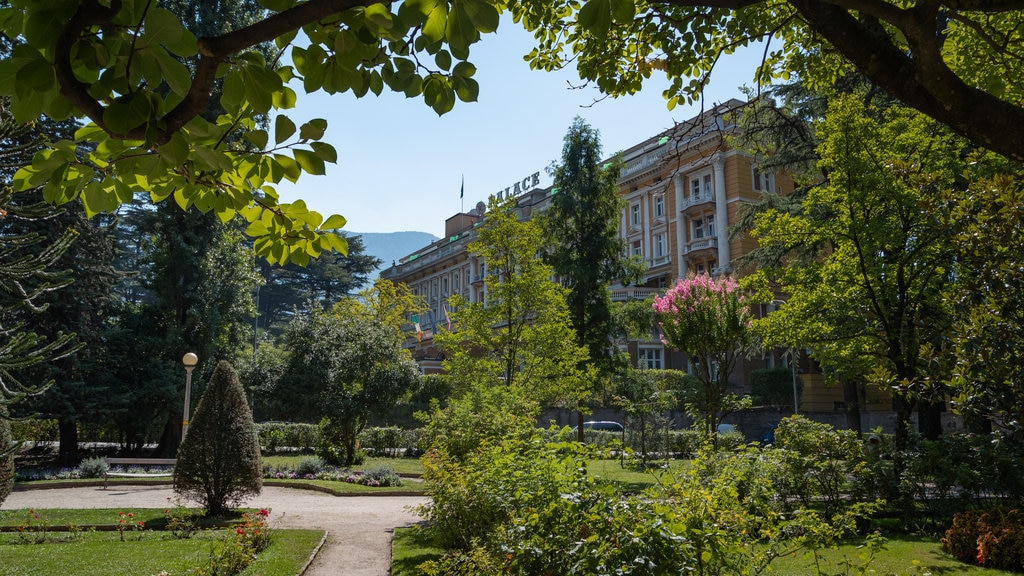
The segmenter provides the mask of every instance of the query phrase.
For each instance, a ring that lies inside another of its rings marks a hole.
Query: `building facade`
[[[735,113],[746,103],[733,99],[617,154],[623,163],[618,192],[624,203],[617,226],[629,255],[640,257],[648,266],[644,278],[638,284],[612,286],[613,301],[643,299],[663,291],[688,274],[743,275],[734,262],[754,248],[756,243],[744,234],[731,234],[731,227],[741,219],[743,204],[759,200],[764,192],[790,193],[794,186],[788,175],[761,171],[755,158],[730,146],[727,138],[736,132]],[[409,344],[424,373],[440,373],[443,357],[432,341],[432,334],[447,323],[446,298],[456,293],[473,302],[485,300],[485,263],[469,254],[466,248],[476,237],[476,229],[486,215],[482,201],[471,212],[454,215],[446,221],[445,237],[409,255],[380,273],[381,278],[407,284],[415,294],[423,297],[429,310],[419,319],[422,336]],[[795,367],[789,363],[790,351],[778,350],[759,358],[740,360],[731,378],[738,394],[748,391],[752,369],[788,366],[803,387],[800,410],[840,414],[846,409],[841,389],[825,385],[819,369],[802,353]],[[638,368],[689,370],[685,354],[666,348],[654,332],[649,337],[618,344],[629,353]],[[498,193],[516,196],[519,216],[527,219],[550,204],[551,188],[539,187],[537,173]],[[890,413],[884,393],[877,395],[866,390],[862,405]],[[762,305],[755,313],[767,314],[770,305]]]

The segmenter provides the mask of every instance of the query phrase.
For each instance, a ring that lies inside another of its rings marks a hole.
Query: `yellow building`
[[[755,247],[754,241],[745,235],[730,236],[730,227],[740,219],[743,203],[759,200],[766,190],[786,194],[793,189],[790,177],[761,170],[753,157],[730,146],[727,137],[736,131],[735,112],[746,103],[732,99],[666,131],[618,153],[624,163],[619,185],[623,205],[618,228],[629,254],[641,257],[648,266],[642,282],[632,286],[612,286],[612,300],[642,299],[663,291],[687,274],[738,274],[732,263]],[[457,293],[473,302],[485,299],[484,263],[466,253],[466,247],[476,236],[476,228],[485,216],[482,201],[471,212],[454,215],[446,221],[446,237],[404,258],[379,274],[383,278],[405,283],[427,302],[428,312],[419,318],[423,334],[420,340],[409,343],[424,373],[440,372],[442,358],[432,341],[433,331],[447,322],[446,298]],[[840,388],[826,385],[815,363],[802,354],[795,373],[804,388],[799,411],[834,416],[834,423],[842,426],[846,403]],[[655,333],[646,339],[620,343],[640,368],[688,370],[685,354],[665,348]],[[534,173],[497,193],[516,197],[519,215],[527,219],[550,203],[551,188],[539,187],[539,174]],[[784,349],[757,359],[741,359],[731,378],[738,394],[749,390],[750,370],[788,365]],[[865,389],[859,403],[864,409],[892,414],[886,394]],[[887,423],[868,419],[868,427]],[[767,313],[770,305],[763,305],[758,312]]]

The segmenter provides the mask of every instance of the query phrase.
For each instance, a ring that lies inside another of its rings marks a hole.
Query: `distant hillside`
[[[381,268],[387,268],[394,262],[440,239],[428,233],[411,231],[402,232],[380,233],[369,233],[347,232],[354,236],[361,236],[365,247],[365,253],[380,258],[383,262]]]

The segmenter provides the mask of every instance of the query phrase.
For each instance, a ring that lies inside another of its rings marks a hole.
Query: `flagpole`
[[[464,214],[464,173],[462,176],[462,181],[460,189],[460,214]]]

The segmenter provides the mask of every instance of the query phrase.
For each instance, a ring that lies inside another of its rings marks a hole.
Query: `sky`
[[[565,134],[577,115],[600,132],[603,153],[606,158],[699,113],[699,105],[679,106],[669,113],[662,92],[668,84],[663,78],[652,78],[640,94],[604,100],[595,88],[572,88],[581,84],[574,68],[554,73],[532,71],[522,57],[532,48],[532,37],[509,19],[503,19],[496,33],[488,35],[472,47],[470,61],[476,65],[480,92],[477,103],[456,102],[454,109],[440,117],[419,98],[407,99],[404,95],[387,92],[358,99],[349,94],[300,93],[297,106],[287,114],[298,124],[313,118],[325,118],[329,124],[324,140],[337,148],[338,164],[328,165],[326,176],[303,175],[295,184],[285,182],[278,188],[283,201],[304,200],[308,207],[325,215],[341,214],[348,220],[344,230],[355,232],[420,231],[443,237],[445,220],[461,211],[470,210],[493,194],[539,171],[541,188],[551,184],[547,169],[560,159]],[[720,62],[705,93],[705,107],[733,98],[744,98],[739,86],[752,85],[753,72],[762,52],[750,48]],[[464,181],[464,199],[459,200]]]

